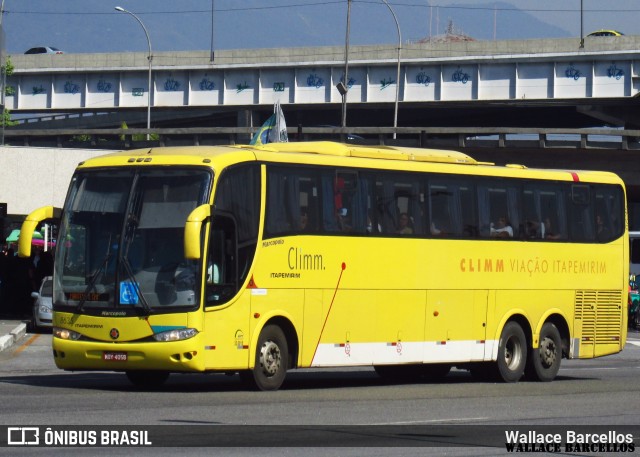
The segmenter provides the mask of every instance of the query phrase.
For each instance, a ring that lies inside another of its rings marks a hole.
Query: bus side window
[[[598,242],[608,242],[621,236],[624,231],[623,223],[624,219],[624,214],[620,202],[622,199],[622,193],[619,187],[615,186],[595,186],[596,236]]]
[[[571,185],[568,201],[570,209],[569,214],[569,222],[571,239],[580,242],[590,242],[595,240],[595,217],[591,200],[590,186],[581,184],[579,185]]]
[[[350,170],[337,170],[332,172],[328,169],[321,174],[322,202],[322,231],[327,232],[346,232],[361,235],[367,234],[370,220],[369,212],[371,199],[369,179],[361,177],[358,172]]]
[[[511,239],[518,238],[520,225],[520,213],[519,192],[517,188],[506,184],[500,181],[493,182],[485,181],[478,186],[478,204],[480,219],[480,224],[481,236],[502,239]]]
[[[449,201],[452,194],[448,190],[447,185],[433,184],[429,185],[429,222],[430,220],[429,233],[433,236],[441,237],[451,235],[453,232],[450,214],[450,208]]]
[[[299,178],[298,194],[300,221],[298,231],[302,233],[317,233],[319,229],[320,212],[319,189],[319,180],[317,175],[309,173],[308,177],[301,174]]]

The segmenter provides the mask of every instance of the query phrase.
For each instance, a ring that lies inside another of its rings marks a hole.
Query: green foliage
[[[4,108],[2,112],[0,119],[0,125],[6,127],[11,126],[15,126],[19,122],[11,120],[11,115],[10,110]],[[11,76],[14,71],[14,67],[9,56],[7,56],[5,63],[1,69],[5,76]],[[5,95],[10,96],[15,95],[15,87],[11,86],[5,86]]]
[[[78,135],[74,135],[71,139],[70,141],[73,142],[90,142],[92,138],[91,139],[91,135],[85,134],[82,134]]]
[[[15,68],[12,63],[11,60],[10,56],[7,56],[5,63],[6,64],[2,66],[2,70],[6,75],[7,76],[11,76],[13,73]]]
[[[132,141],[146,141],[147,139],[147,135],[145,134],[132,134],[131,137]],[[152,141],[157,141],[160,139],[159,134],[158,134],[153,133],[149,135],[149,140]],[[123,121],[120,128],[124,130],[128,129],[128,126],[125,121]],[[121,135],[119,140],[124,141],[125,139],[125,135]]]
[[[10,110],[6,109],[2,111],[2,116],[0,120],[0,125],[7,127],[14,126],[19,124],[18,121],[11,120],[11,115]]]
[[[13,73],[15,68],[12,63],[10,56],[7,56],[5,63],[1,68],[1,69],[5,76],[11,76]],[[5,85],[5,95],[10,96],[15,95],[15,86],[9,86]],[[6,84],[6,78],[5,81]]]

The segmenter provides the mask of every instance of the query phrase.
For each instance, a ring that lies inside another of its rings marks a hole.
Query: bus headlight
[[[68,340],[79,340],[82,336],[81,334],[71,330],[55,327],[53,329],[53,336],[61,339]]]
[[[176,329],[154,334],[153,337],[156,341],[166,342],[171,341],[176,341],[185,340],[194,337],[198,333],[196,329],[190,328],[184,328],[182,329]]]

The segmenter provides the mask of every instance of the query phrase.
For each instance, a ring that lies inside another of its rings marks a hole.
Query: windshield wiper
[[[139,223],[139,218],[133,213],[134,208],[138,208],[141,202],[141,195],[135,195],[130,198],[128,205],[131,208],[127,214],[125,223],[123,229],[122,237],[123,243],[122,248],[119,252],[119,265],[123,267],[125,273],[128,279],[135,291],[136,295],[139,299],[138,301],[141,305],[147,316],[151,314],[151,308],[145,298],[136,279],[128,259],[129,250],[133,241],[135,231]],[[138,180],[137,176],[134,180],[134,187]],[[122,281],[119,286],[122,287]]]
[[[133,272],[130,263],[126,257],[120,256],[119,261],[124,268],[127,278],[135,289],[136,296],[140,299],[138,300],[141,305],[147,316],[151,314],[151,308],[146,300],[145,296],[142,292]]]

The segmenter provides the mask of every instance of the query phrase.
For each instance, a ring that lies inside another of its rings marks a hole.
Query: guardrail
[[[305,127],[287,128],[290,141],[332,140],[352,143],[374,145],[394,145],[412,147],[452,147],[461,149],[482,147],[499,148],[558,148],[636,150],[640,149],[640,130],[626,130],[602,128],[586,129],[542,128],[456,127]],[[259,127],[198,127],[194,128],[124,129],[26,129],[6,128],[2,134],[3,145],[114,149],[126,149],[156,146],[247,144]]]

